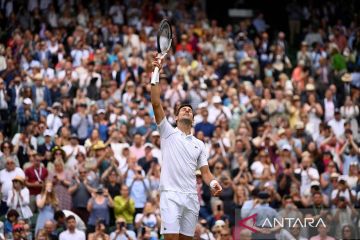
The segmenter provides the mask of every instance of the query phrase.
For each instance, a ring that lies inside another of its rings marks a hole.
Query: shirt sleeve
[[[172,134],[176,131],[175,130],[170,124],[166,118],[166,116],[158,125],[160,136],[163,138],[167,138]]]
[[[203,166],[208,165],[208,156],[205,146],[206,145],[202,142],[201,141],[200,147],[201,151],[199,156],[198,159],[197,167],[198,169],[202,167]]]

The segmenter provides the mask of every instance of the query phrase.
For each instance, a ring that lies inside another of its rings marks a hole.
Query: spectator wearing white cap
[[[47,126],[53,135],[57,134],[57,133],[59,129],[62,125],[62,121],[59,115],[60,115],[61,105],[59,102],[55,102],[52,106],[52,112],[47,116],[46,121]]]
[[[208,121],[213,124],[216,124],[220,119],[224,118],[228,120],[231,119],[232,115],[230,109],[222,104],[222,100],[220,96],[215,95],[215,96],[212,97],[212,104],[208,107],[208,111],[212,114],[209,115]]]
[[[33,103],[31,99],[29,98],[25,98],[22,105],[20,105],[17,111],[17,120],[20,130],[22,130],[32,121],[37,121],[38,118],[34,106],[33,108]]]
[[[301,180],[300,193],[302,197],[311,187],[311,182],[315,180],[319,181],[320,176],[318,171],[316,168],[312,167],[312,160],[310,156],[306,155],[302,157],[302,160],[299,168],[294,169],[295,175],[297,175]]]

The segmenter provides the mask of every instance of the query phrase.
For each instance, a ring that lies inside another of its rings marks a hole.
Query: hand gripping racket
[[[170,50],[172,41],[172,31],[171,26],[168,20],[164,19],[160,22],[160,26],[157,35],[157,51],[161,56],[160,55],[160,60],[164,58],[169,50]],[[156,85],[159,81],[159,68],[157,67],[156,66],[153,72],[151,80],[151,84]]]

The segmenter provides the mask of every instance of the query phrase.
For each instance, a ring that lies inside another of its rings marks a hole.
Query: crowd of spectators
[[[219,198],[211,197],[208,186],[202,183],[201,174],[196,171],[199,201],[201,205],[195,239],[232,239],[236,212],[246,218],[252,210],[279,208],[281,216],[320,217],[337,227],[312,229],[293,228],[273,233],[279,239],[342,239],[354,239],[359,234],[360,180],[359,156],[360,44],[359,17],[349,4],[348,15],[343,15],[346,4],[338,1],[328,1],[319,7],[293,1],[283,8],[288,14],[289,29],[280,32],[267,24],[266,17],[258,11],[253,18],[240,19],[236,24],[218,26],[217,21],[208,19],[202,1],[174,1],[106,0],[102,1],[58,0],[2,0],[0,4],[0,136],[1,231],[0,239],[73,239],[129,239],[161,239],[159,232],[161,221],[158,189],[162,163],[160,139],[150,102],[150,82],[153,53],[156,49],[156,30],[161,19],[168,18],[173,25],[173,46],[165,61],[160,77],[163,106],[169,122],[174,124],[174,112],[181,102],[189,102],[195,111],[193,135],[205,142],[211,171],[224,188]],[[251,239],[251,232],[243,230],[239,239]]]

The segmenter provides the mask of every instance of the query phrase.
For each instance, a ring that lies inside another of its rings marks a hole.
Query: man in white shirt
[[[332,129],[332,130],[337,138],[343,137],[343,136],[345,132],[345,126],[344,128],[345,121],[341,116],[340,110],[338,108],[336,109],[335,110],[335,114],[333,119],[328,122],[328,124]]]
[[[62,121],[59,115],[60,113],[61,105],[59,102],[55,102],[52,106],[52,113],[48,115],[46,121],[48,129],[50,130],[52,135],[56,135],[58,130],[62,125]]]
[[[211,191],[214,196],[220,195],[222,187],[214,178],[209,169],[207,161],[208,157],[206,152],[204,143],[192,135],[191,131],[194,119],[193,110],[190,104],[183,104],[178,107],[175,118],[177,124],[177,128],[173,128],[166,118],[160,99],[159,74],[153,76],[151,83],[151,101],[154,111],[156,122],[158,124],[161,141],[161,149],[163,158],[161,175],[160,180],[160,197],[161,221],[161,234],[164,234],[165,240],[180,239],[193,239],[200,208],[197,192],[196,183],[196,170],[200,169],[202,177],[205,183],[210,186]],[[153,66],[161,69],[162,65],[162,60],[160,56],[154,56]]]
[[[302,158],[301,167],[297,169],[295,169],[295,174],[300,175],[301,179],[301,183],[300,190],[301,196],[305,196],[303,195],[310,191],[312,181],[319,181],[320,178],[318,170],[315,168],[311,167],[312,161],[310,156],[307,155]]]
[[[210,113],[208,117],[208,122],[213,123],[211,124],[216,124],[217,121],[221,119],[230,119],[232,116],[230,109],[227,107],[222,105],[222,100],[220,96],[213,96],[212,101],[212,106],[211,104],[208,108],[209,113]]]
[[[80,152],[81,152],[84,154],[86,154],[86,150],[84,146],[80,145],[79,146],[79,142],[77,134],[73,133],[75,134],[72,134],[70,140],[70,144],[68,145],[63,146],[62,148],[65,152],[67,157],[66,167],[67,167],[72,170],[77,171],[77,165],[78,161],[76,159],[77,154]]]
[[[59,237],[59,240],[84,240],[86,239],[85,234],[84,232],[77,229],[76,226],[76,221],[74,216],[72,215],[71,215],[66,218],[67,228],[67,230],[62,232]]]
[[[1,170],[0,173],[1,197],[2,195],[0,211],[0,216],[2,216],[6,213],[8,209],[6,201],[7,201],[9,191],[11,191],[13,187],[13,183],[12,180],[17,176],[21,176],[19,177],[25,178],[25,174],[23,170],[15,165],[13,158],[7,158],[6,161],[5,169]]]

